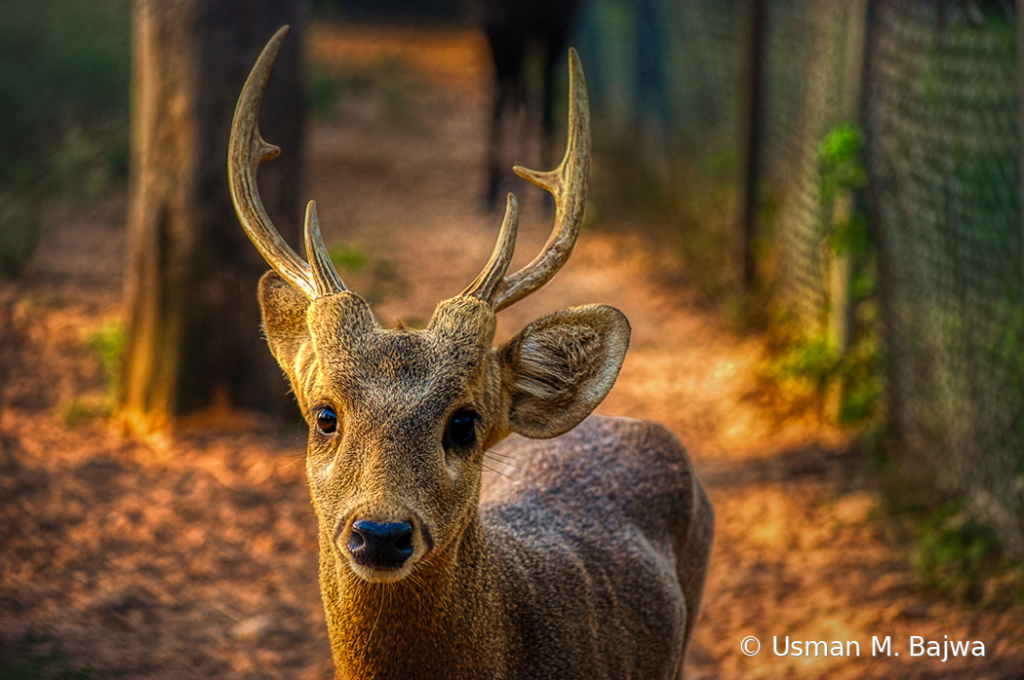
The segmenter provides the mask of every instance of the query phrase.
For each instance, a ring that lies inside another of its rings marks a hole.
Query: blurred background
[[[236,222],[227,187],[227,140],[235,99],[258,52],[280,24],[293,26],[263,104],[261,130],[284,153],[260,168],[261,194],[278,229],[296,247],[304,202],[315,197],[331,255],[347,284],[370,301],[381,322],[423,326],[436,302],[460,291],[485,262],[497,230],[504,191],[515,191],[525,205],[515,268],[538,252],[552,224],[548,201],[509,174],[510,165],[554,166],[564,143],[566,49],[579,50],[590,90],[595,151],[584,231],[573,261],[549,288],[503,314],[500,341],[537,316],[562,306],[603,301],[623,308],[635,328],[629,359],[602,412],[663,421],[689,445],[718,511],[720,530],[690,668],[692,677],[1024,677],[1024,224],[1021,212],[1021,30],[1012,0],[522,0],[315,0],[14,1],[0,4],[0,451],[0,677],[329,677],[332,671],[315,581],[315,527],[302,474],[303,436],[291,397],[260,336],[254,285],[266,268]],[[905,634],[985,640],[988,656],[951,662],[743,657],[736,647],[746,634],[841,640]]]

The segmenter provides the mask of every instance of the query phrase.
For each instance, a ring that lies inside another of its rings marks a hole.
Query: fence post
[[[744,292],[751,293],[756,282],[756,265],[753,248],[757,225],[757,206],[761,140],[763,132],[763,101],[762,82],[764,78],[765,60],[766,0],[746,0],[745,44],[747,48],[743,64],[743,108],[740,115],[740,133],[739,140],[741,161],[738,180],[736,244],[736,263],[739,269],[739,279]]]
[[[843,75],[842,116],[847,120],[860,122],[862,118],[867,30],[868,0],[850,0],[846,7],[846,37],[843,54],[844,71]],[[852,342],[853,322],[853,301],[851,297],[852,274],[856,264],[848,253],[834,255],[830,260],[828,288],[830,297],[829,332],[837,350],[843,354]],[[831,219],[835,220],[848,219],[863,206],[864,198],[861,190],[845,190],[837,196]]]

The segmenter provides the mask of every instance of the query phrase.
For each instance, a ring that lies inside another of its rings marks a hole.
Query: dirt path
[[[87,209],[52,213],[53,231],[25,280],[0,288],[0,678],[6,657],[59,647],[76,665],[89,664],[112,678],[329,678],[331,666],[316,582],[315,523],[303,477],[301,433],[194,433],[173,442],[138,442],[111,432],[101,419],[70,427],[64,424],[72,400],[98,400],[104,388],[99,361],[83,348],[83,339],[119,313],[123,197],[114,196]],[[499,336],[506,337],[540,314],[579,303],[602,302],[622,308],[634,327],[632,345],[618,384],[599,411],[663,421],[687,443],[716,505],[718,528],[708,585],[689,665],[690,678],[1024,678],[1024,627],[1019,612],[965,611],[916,591],[904,557],[879,536],[870,481],[848,436],[798,412],[784,419],[756,388],[762,348],[757,338],[738,338],[686,291],[660,285],[651,249],[624,225],[588,225],[573,258],[552,285],[503,314]],[[388,33],[315,33],[315,54],[350,64],[349,86],[335,112],[312,129],[307,192],[318,200],[326,240],[366,258],[361,270],[342,272],[348,286],[370,298],[381,322],[422,323],[438,300],[454,295],[473,278],[489,255],[500,217],[479,211],[483,177],[486,48],[476,34]],[[860,657],[777,657],[772,651],[772,635],[793,640],[858,641]],[[986,657],[948,660],[909,656],[912,634],[928,640],[983,640]],[[515,268],[537,253],[551,225],[540,200],[527,194]],[[893,657],[871,657],[872,636],[891,636]],[[763,651],[748,659],[739,649],[746,635],[758,636]]]

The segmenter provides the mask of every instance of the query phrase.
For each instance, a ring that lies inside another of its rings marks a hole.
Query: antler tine
[[[517,272],[507,277],[493,305],[496,312],[507,308],[547,284],[567,261],[575,244],[584,212],[590,157],[590,122],[588,96],[583,72],[579,57],[574,48],[569,49],[570,82],[568,140],[565,154],[557,169],[543,173],[517,165],[513,169],[519,176],[550,192],[554,197],[556,214],[552,232],[542,251],[534,260]]]
[[[514,194],[509,193],[507,197],[506,211],[492,255],[482,271],[474,281],[463,291],[462,295],[474,297],[493,305],[494,297],[503,281],[513,255],[516,241],[518,222],[518,203]]]
[[[278,30],[264,48],[248,77],[240,95],[233,118],[229,143],[228,172],[231,195],[238,218],[250,239],[266,261],[283,279],[311,299],[325,293],[318,291],[318,283],[313,270],[295,252],[281,236],[267,214],[259,195],[255,172],[260,162],[275,158],[281,149],[264,141],[258,130],[259,111],[272,68],[289,27],[285,26]],[[328,281],[341,283],[335,271],[333,278],[322,273],[318,275]]]
[[[304,237],[306,246],[307,260],[311,269],[312,276],[317,296],[322,296],[341,292],[347,290],[332,263],[322,239],[317,216],[316,202],[311,200],[307,205],[304,226]]]

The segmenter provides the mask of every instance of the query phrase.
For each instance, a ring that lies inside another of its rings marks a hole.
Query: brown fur
[[[480,679],[487,678],[678,678],[700,599],[713,528],[712,510],[678,441],[660,426],[625,419],[586,418],[613,386],[628,346],[629,324],[617,309],[594,305],[556,312],[533,323],[499,349],[492,349],[496,316],[489,304],[465,295],[441,302],[425,331],[379,328],[362,298],[346,291],[309,300],[271,272],[259,284],[267,342],[287,375],[310,426],[307,469],[313,504],[319,521],[320,582],[338,678]],[[398,574],[371,573],[353,564],[343,549],[356,517],[385,522],[412,518],[414,555]],[[552,441],[532,442],[516,436],[503,450],[517,459],[517,478],[482,490],[483,456],[510,433]],[[446,449],[441,440],[453,412],[471,407],[478,415],[476,444],[468,451]],[[325,436],[316,427],[316,411],[325,405],[337,411],[338,432]]]

